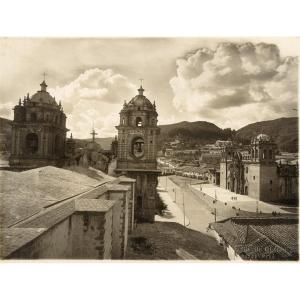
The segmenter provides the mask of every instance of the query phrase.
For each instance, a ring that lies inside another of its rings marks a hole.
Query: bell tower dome
[[[160,130],[157,125],[157,116],[156,107],[154,102],[152,103],[145,97],[144,92],[145,91],[141,85],[136,96],[131,99],[127,104],[126,100],[120,113],[120,124],[116,127],[118,131],[118,140],[117,163],[116,172],[127,176],[136,179],[136,203],[135,208],[136,218],[140,221],[148,221],[153,222],[156,208],[156,197],[157,175],[158,175],[156,155],[157,151],[157,140]]]

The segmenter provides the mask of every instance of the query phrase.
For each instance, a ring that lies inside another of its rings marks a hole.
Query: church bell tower
[[[118,131],[118,141],[117,162],[116,173],[125,175],[132,178],[136,179],[135,204],[135,214],[137,221],[144,222],[154,222],[157,194],[156,190],[157,184],[157,177],[160,172],[157,168],[156,154],[157,150],[157,140],[160,130],[157,125],[157,115],[155,102],[151,103],[144,95],[144,90],[141,85],[137,94],[129,103],[124,102],[123,108],[120,113],[120,124],[116,127]]]

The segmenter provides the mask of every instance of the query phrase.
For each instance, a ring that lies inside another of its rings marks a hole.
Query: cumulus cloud
[[[296,114],[292,109],[297,107],[298,89],[298,59],[294,57],[281,57],[277,45],[262,43],[257,44],[247,43],[242,44],[230,43],[220,43],[215,50],[207,48],[201,48],[188,54],[184,57],[177,60],[177,75],[169,81],[174,94],[173,105],[181,112],[190,114],[191,118],[199,118],[217,123],[220,127],[229,126],[237,128],[252,122]]]
[[[94,68],[85,71],[74,80],[63,87],[58,86],[49,90],[50,94],[54,95],[57,101],[61,100],[65,112],[67,116],[67,125],[70,130],[75,133],[75,137],[80,138],[87,138],[91,130],[93,122],[99,137],[112,136],[115,132],[115,127],[119,121],[119,112],[125,99],[131,99],[136,93],[136,86],[131,83],[125,76],[116,73],[110,69],[103,70],[98,68]]]

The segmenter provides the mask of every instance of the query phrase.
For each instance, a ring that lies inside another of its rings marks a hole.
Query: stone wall
[[[40,258],[49,259],[107,259],[111,258],[112,242],[112,225],[113,213],[111,208],[108,212],[76,212],[61,222],[50,228],[44,233],[38,237],[11,254],[8,258],[36,259]]]
[[[278,180],[277,167],[274,163],[274,165],[262,165],[260,169],[260,196],[259,200],[269,202],[274,202],[278,201]]]
[[[120,186],[119,190],[115,189],[109,189],[108,194],[108,200],[114,200],[116,203],[114,207],[113,230],[113,241],[112,254],[112,258],[121,258],[125,257],[127,245],[128,235],[128,205],[130,193],[128,187]]]
[[[96,259],[111,258],[107,250],[107,249],[111,248],[111,227],[112,212],[105,213],[101,212],[94,213],[88,212],[76,212],[72,217],[72,258],[77,259]],[[108,229],[108,233],[104,232]]]
[[[72,223],[71,216],[63,221],[52,227],[40,236],[17,250],[6,258],[23,259],[37,259],[44,258],[55,259],[72,258]]]
[[[248,167],[248,173],[245,174],[245,185],[247,185],[246,182],[248,182],[248,195],[253,198],[256,199],[260,199],[260,179],[261,181],[260,174],[260,166],[261,165],[253,163],[255,164],[249,164]]]

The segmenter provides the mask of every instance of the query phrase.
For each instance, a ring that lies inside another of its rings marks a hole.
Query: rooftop
[[[61,201],[83,193],[108,181],[108,178],[104,178],[97,174],[97,180],[86,175],[68,170],[48,166],[22,172],[0,171],[1,188],[0,189],[0,227],[9,227],[39,212],[46,207],[50,206]]]
[[[298,217],[290,216],[288,217],[261,217],[249,218],[236,217],[213,223],[210,224],[210,228],[214,229],[235,251],[241,258],[251,260],[298,260],[299,256],[298,243]]]

